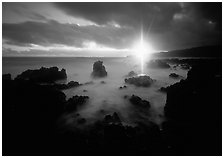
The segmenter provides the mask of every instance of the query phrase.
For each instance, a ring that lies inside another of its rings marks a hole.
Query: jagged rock
[[[78,82],[74,81],[71,81],[67,84],[57,84],[55,83],[52,85],[51,86],[57,89],[63,90],[72,88],[77,87],[81,85],[83,85]]]
[[[66,71],[67,70],[63,69],[61,71],[56,67],[44,68],[46,67],[41,67],[40,69],[32,70],[27,70],[23,72],[15,78],[17,79],[28,80],[39,83],[51,83],[57,80],[66,79],[67,77]]]
[[[104,66],[102,61],[96,61],[93,65],[93,69],[92,76],[95,77],[103,77],[107,76],[107,72],[106,71],[105,66]]]
[[[130,102],[134,105],[141,108],[150,108],[151,106],[149,102],[145,100],[143,100],[139,97],[134,95],[132,95],[129,99]]]
[[[170,68],[170,65],[165,62],[166,61],[158,60],[150,60],[147,65],[149,68]]]
[[[65,108],[67,109],[65,110],[70,112],[75,110],[80,106],[86,103],[89,98],[88,96],[81,96],[76,95],[76,96],[71,97],[73,98],[69,98],[67,102]]]
[[[107,123],[121,123],[121,121],[117,113],[115,112],[114,111],[113,115],[109,115],[109,114],[104,117],[104,121]]]
[[[3,74],[2,77],[3,80],[12,80],[11,75],[12,74]]]
[[[140,76],[128,78],[125,79],[125,83],[132,84],[134,84],[136,86],[145,87],[149,87],[153,82],[153,78],[152,80],[149,76],[145,75],[144,76]]]

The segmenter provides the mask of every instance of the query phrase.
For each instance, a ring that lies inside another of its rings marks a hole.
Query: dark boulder
[[[95,77],[103,77],[107,76],[107,72],[106,71],[105,66],[104,66],[102,61],[96,61],[93,65],[93,69],[92,76]]]
[[[70,112],[73,111],[77,110],[77,108],[85,104],[89,98],[88,96],[81,96],[75,95],[77,96],[73,96],[72,98],[69,98],[67,102],[65,107],[66,111]]]
[[[132,84],[136,85],[134,86],[145,87],[149,87],[153,82],[153,78],[152,80],[149,76],[145,75],[144,76],[140,76],[128,78],[125,79],[125,83]]]
[[[136,72],[132,71],[131,71],[125,76],[128,77],[133,77],[138,75]]]
[[[11,75],[12,74],[3,74],[2,77],[3,80],[12,80]]]
[[[23,72],[14,79],[21,80],[29,80],[38,83],[51,83],[57,80],[59,80],[66,79],[67,77],[66,71],[65,69],[59,70],[58,67],[52,67],[48,68],[42,67],[39,69],[31,70],[27,70]]]
[[[145,100],[143,100],[139,97],[134,95],[132,95],[129,99],[130,102],[137,107],[145,109],[146,108],[150,108],[151,106],[149,102]]]

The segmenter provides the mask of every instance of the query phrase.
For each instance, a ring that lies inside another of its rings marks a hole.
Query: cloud
[[[101,45],[114,48],[126,48],[131,42],[133,34],[133,30],[129,28],[119,28],[111,26],[106,26],[102,27],[93,25],[85,26],[81,26],[70,24],[62,24],[52,20],[45,23],[41,22],[27,22],[15,24],[9,24],[3,23],[2,27],[3,31],[3,37],[7,44],[17,45],[24,46],[30,46],[31,44],[35,44],[45,46],[49,46],[54,44],[58,44],[78,47],[82,48],[84,43],[87,41],[93,41]]]
[[[97,48],[130,49],[139,37],[141,27],[143,27],[145,33],[145,37],[156,50],[170,50],[205,45],[221,44],[222,37],[221,36],[221,3],[145,3],[96,3],[89,2],[87,3],[3,3],[3,22],[2,26],[3,46],[6,45],[25,47],[32,47],[35,45],[42,47],[52,47],[56,45],[61,45],[68,47],[83,48],[87,46],[93,46],[94,43]]]

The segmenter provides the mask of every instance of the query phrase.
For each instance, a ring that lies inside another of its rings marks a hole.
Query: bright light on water
[[[150,45],[148,41],[147,43],[144,39],[143,35],[143,31],[141,29],[141,35],[140,39],[135,45],[133,51],[134,49],[135,56],[140,60],[141,70],[142,75],[144,72],[144,66],[146,61],[149,60],[150,56],[150,55],[153,51],[152,47]]]

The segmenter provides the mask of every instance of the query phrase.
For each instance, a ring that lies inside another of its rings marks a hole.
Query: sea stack
[[[103,61],[96,61],[93,65],[93,69],[92,76],[95,77],[103,77],[107,76],[107,73],[104,64],[103,66]]]

